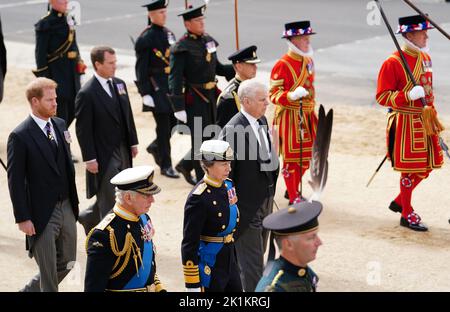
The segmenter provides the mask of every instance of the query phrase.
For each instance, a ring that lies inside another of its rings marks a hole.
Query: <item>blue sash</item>
[[[206,265],[211,269],[214,267],[216,260],[217,255],[223,247],[224,243],[217,243],[200,241],[199,252],[200,261],[199,262],[199,270],[201,285],[208,288],[210,284],[211,275],[211,271],[207,275],[204,270]],[[218,237],[223,237],[231,233],[236,226],[236,220],[238,212],[238,208],[236,204],[229,204],[230,214],[229,221],[228,225],[225,230],[217,234]],[[227,193],[234,192],[232,182],[226,180],[225,184],[227,188]]]
[[[142,257],[143,261],[138,271],[132,279],[125,285],[124,289],[128,289],[143,288],[147,286],[147,282],[152,270],[153,252],[153,244],[152,240],[150,241],[144,241]],[[145,227],[148,222],[145,213],[139,217],[142,222],[142,226]],[[135,260],[130,259],[131,262]]]

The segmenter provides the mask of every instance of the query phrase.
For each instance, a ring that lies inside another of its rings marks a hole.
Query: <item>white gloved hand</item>
[[[175,118],[176,118],[180,121],[184,123],[188,122],[187,121],[187,115],[185,110],[181,110],[183,111],[174,112],[174,114]]]
[[[299,99],[308,95],[309,93],[304,87],[300,86],[293,91],[292,92],[288,92],[287,96],[291,101],[295,101]]]
[[[143,99],[143,104],[146,106],[151,107],[155,107],[154,101],[152,97],[149,95],[144,95],[142,99]]]
[[[200,287],[198,288],[186,288],[186,292],[201,292],[201,288]]]
[[[425,92],[423,87],[421,86],[414,86],[408,93],[409,98],[414,101],[420,98],[424,98],[425,96]]]

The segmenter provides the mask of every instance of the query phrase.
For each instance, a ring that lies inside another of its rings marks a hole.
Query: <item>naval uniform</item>
[[[108,214],[89,234],[86,240],[87,260],[85,283],[85,292],[119,291],[130,291],[143,292],[154,291],[159,292],[163,289],[156,273],[155,248],[152,240],[154,229],[149,216],[144,214],[139,217],[134,216],[116,204],[112,213]]]
[[[235,291],[242,291],[233,236],[239,221],[239,212],[236,204],[237,198],[232,182],[229,178],[223,182],[212,179],[205,174],[205,178],[201,180],[189,195],[185,205],[183,238],[181,250],[186,288],[196,288],[203,287],[205,291],[217,292],[222,291],[230,292]]]

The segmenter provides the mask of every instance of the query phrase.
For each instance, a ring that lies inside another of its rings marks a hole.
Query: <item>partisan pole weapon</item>
[[[387,19],[383,9],[380,4],[379,0],[375,0],[381,15],[383,19],[391,37],[399,53],[403,67],[404,67],[408,76],[415,86],[417,83],[410,69],[402,52],[398,42]],[[367,188],[381,167],[387,159],[387,154],[383,159],[374,173],[368,182],[366,186]],[[439,143],[441,147],[446,153],[450,159],[450,155],[448,153],[448,148],[447,146],[441,137],[439,137]],[[440,123],[436,118],[438,131],[444,130]],[[422,105],[426,108],[426,104],[424,98],[421,98]],[[435,129],[432,130],[435,131]]]
[[[239,50],[239,35],[238,18],[238,0],[235,0],[234,3],[234,8],[235,26],[235,34],[236,46],[236,50]]]

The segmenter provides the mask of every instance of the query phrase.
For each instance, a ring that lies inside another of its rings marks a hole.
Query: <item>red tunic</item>
[[[422,113],[423,107],[420,99],[412,102],[407,93],[414,87],[402,65],[398,50],[384,62],[379,73],[376,99],[379,104],[393,109],[388,116],[387,132],[386,132],[388,151],[388,156],[391,160],[395,170],[410,173],[417,173],[441,167],[443,163],[443,153],[438,143],[438,135],[426,136],[423,124]],[[409,47],[403,47],[404,55],[416,81],[425,88],[425,98],[427,105],[434,107],[434,99],[432,85],[432,63],[428,54]]]
[[[284,163],[293,162],[299,163],[300,159],[300,141],[302,145],[302,164],[308,164],[311,158],[313,142],[316,135],[317,117],[314,111],[315,106],[314,75],[314,64],[312,58],[299,55],[289,50],[275,65],[271,73],[270,89],[269,94],[271,102],[276,106],[274,125],[278,126],[278,131],[280,146],[280,151],[283,157]],[[299,86],[303,86],[309,93],[309,95],[297,101],[288,100],[287,93],[294,90]],[[304,135],[300,139],[299,122],[300,100],[302,104],[303,118],[302,131]]]

